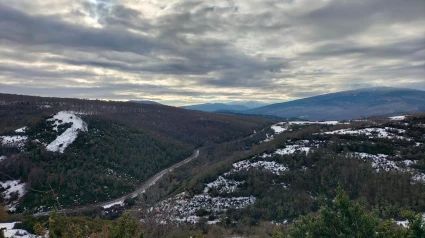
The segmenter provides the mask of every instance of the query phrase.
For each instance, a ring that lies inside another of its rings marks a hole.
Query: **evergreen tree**
[[[121,217],[117,219],[117,220],[111,228],[108,237],[111,238],[143,238],[143,233],[140,226],[139,222],[128,213],[124,213]]]
[[[318,216],[308,215],[295,222],[290,232],[290,237],[366,237],[375,237],[378,229],[378,217],[373,213],[367,213],[364,207],[358,203],[351,202],[341,187],[340,185],[337,190],[337,194],[333,204],[331,207],[326,206],[321,208]]]

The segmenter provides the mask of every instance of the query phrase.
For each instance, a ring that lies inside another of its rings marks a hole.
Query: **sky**
[[[141,99],[152,100],[171,105],[185,105],[198,103],[249,100],[267,102],[281,102],[321,94],[353,89],[378,86],[402,87],[425,90],[425,0],[187,0],[0,0],[0,92],[45,96],[119,100]]]

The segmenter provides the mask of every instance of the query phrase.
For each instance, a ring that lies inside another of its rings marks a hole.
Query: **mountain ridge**
[[[185,106],[180,107],[186,109],[191,110],[195,110],[209,112],[213,112],[221,110],[240,111],[248,110],[251,109],[247,107],[242,105],[237,104],[229,105],[231,104],[219,103],[207,103],[203,104],[200,104]]]
[[[425,111],[425,91],[413,89],[384,87],[376,87],[374,88],[366,88],[319,95],[287,102],[273,104],[262,107],[240,112],[246,114],[255,114],[270,115],[282,117],[296,117],[311,120],[338,120],[362,118],[377,115],[391,115],[399,113],[414,112]]]

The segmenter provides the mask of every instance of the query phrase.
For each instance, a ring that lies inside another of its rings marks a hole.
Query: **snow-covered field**
[[[50,119],[47,121],[54,121],[53,130],[58,131],[58,126],[68,123],[72,123],[71,127],[67,129],[53,141],[47,145],[46,149],[50,151],[63,153],[66,148],[76,139],[80,131],[84,132],[88,132],[87,124],[79,117],[74,112],[68,111],[60,111]]]
[[[350,129],[342,129],[334,131],[326,132],[323,133],[325,134],[329,134],[348,135],[365,135],[371,138],[395,139],[410,140],[410,139],[396,134],[404,134],[406,130],[387,127],[383,128],[367,128],[354,130]]]
[[[0,223],[0,228],[6,228],[5,232],[4,233],[5,237],[8,238],[14,237],[15,238],[37,238],[40,236],[37,236],[26,231],[27,230],[17,229],[13,229],[13,228],[17,222],[12,222],[10,223]]]
[[[8,180],[10,181],[0,182],[0,185],[5,191],[2,192],[3,196],[6,201],[6,208],[10,211],[15,211],[18,200],[24,196],[26,192],[25,187],[25,183],[23,183],[19,180]],[[12,201],[8,201],[14,196],[12,195],[17,195],[18,199]]]

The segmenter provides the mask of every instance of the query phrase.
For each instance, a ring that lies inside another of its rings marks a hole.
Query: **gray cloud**
[[[92,51],[101,50],[124,51],[133,52],[141,54],[146,54],[152,51],[153,47],[164,48],[157,42],[151,38],[133,34],[125,30],[118,28],[95,29],[77,25],[72,25],[58,20],[53,17],[37,16],[31,16],[11,8],[5,5],[0,4],[0,39],[4,44],[8,44],[8,41],[18,44],[31,46],[46,45],[50,47],[67,47],[76,49],[80,49]]]
[[[198,0],[181,1],[153,0],[148,2],[128,0],[123,1],[107,0],[84,1],[67,4],[50,1],[35,0],[30,3],[0,1],[0,72],[0,92],[25,93],[56,96],[121,99],[152,98],[184,104],[215,100],[220,101],[244,99],[270,101],[288,100],[323,93],[369,86],[413,87],[425,90],[425,28],[425,2],[416,0],[406,0],[401,5],[399,0],[322,1],[310,0],[289,1],[269,0],[265,1],[243,0],[206,2]]]

